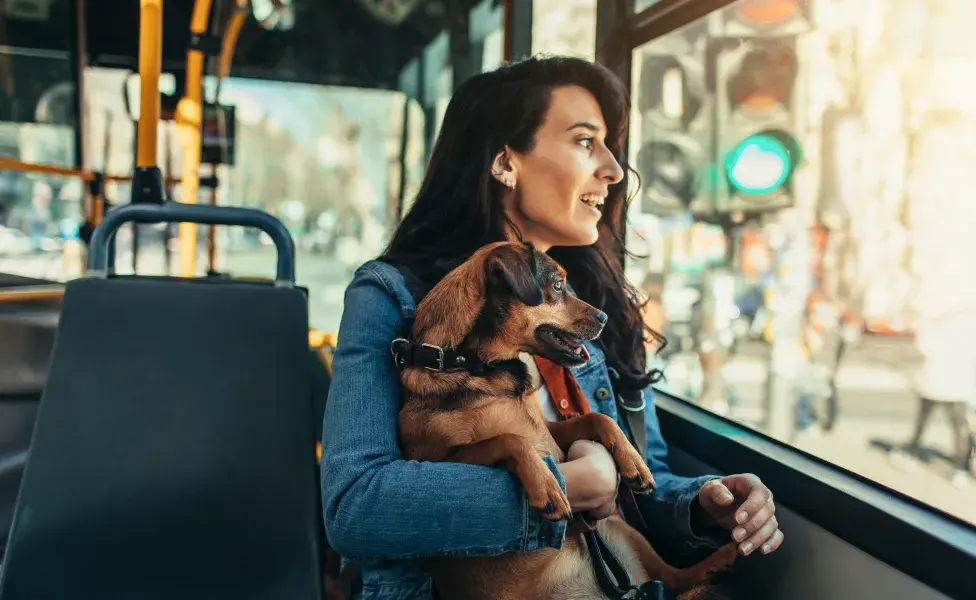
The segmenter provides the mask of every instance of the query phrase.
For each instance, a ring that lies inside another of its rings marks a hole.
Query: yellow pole
[[[42,173],[67,177],[76,177],[86,182],[93,181],[96,177],[95,172],[83,169],[77,169],[52,165],[24,162],[19,160],[0,157],[0,170],[8,170],[22,172]],[[121,175],[103,174],[104,181],[131,182],[135,179],[131,175]],[[165,178],[166,185],[177,185],[181,183],[180,178],[172,178]]]
[[[220,52],[217,63],[218,97],[220,88],[220,80],[229,76],[237,41],[247,17],[250,13],[250,0],[237,0],[236,8],[229,19],[224,32]],[[208,232],[208,262],[210,271],[217,272],[217,251],[216,228],[212,225]],[[216,205],[217,201],[217,192],[216,188],[211,191],[211,204]],[[216,100],[219,105],[219,97]],[[216,167],[213,174],[216,175]]]
[[[223,78],[229,76],[237,41],[242,28],[249,13],[250,4],[248,0],[238,0],[236,9],[229,19],[224,35],[218,63],[218,77]]]
[[[198,203],[200,153],[201,148],[202,96],[202,81],[205,55],[200,49],[190,49],[187,53],[186,86],[185,94],[178,104],[176,118],[183,153],[181,202],[193,204]],[[181,223],[179,233],[180,245],[181,277],[191,277],[195,275],[197,243],[196,237],[197,233],[196,223]],[[211,5],[211,0],[196,0],[191,19],[191,34],[205,36],[208,28]]]
[[[136,166],[146,168],[156,166],[157,129],[160,115],[159,81],[161,70],[162,44],[162,0],[141,0],[140,20],[139,65],[141,83],[140,102],[140,116],[138,127]]]

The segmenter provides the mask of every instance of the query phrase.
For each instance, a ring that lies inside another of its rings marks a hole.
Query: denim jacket
[[[406,459],[397,442],[397,419],[401,404],[400,380],[389,350],[391,340],[407,335],[416,308],[401,272],[386,263],[372,260],[359,268],[346,292],[323,428],[322,490],[325,524],[330,545],[346,559],[357,559],[362,569],[362,600],[431,599],[431,582],[419,559],[432,555],[483,556],[561,547],[566,529],[566,521],[550,522],[530,507],[526,496],[515,478],[504,469],[453,463],[420,462]],[[654,494],[641,497],[641,510],[660,552],[664,544],[680,554],[717,546],[721,541],[697,537],[690,526],[690,506],[700,488],[711,476],[688,478],[672,475],[667,464],[667,452],[648,388],[645,392],[648,463],[658,486]],[[627,425],[618,414],[604,353],[597,345],[587,344],[591,360],[572,370],[592,409],[614,417],[627,433]],[[544,458],[564,490],[566,485],[552,457]]]

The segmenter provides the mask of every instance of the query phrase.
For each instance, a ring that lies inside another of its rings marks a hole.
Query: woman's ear
[[[517,184],[518,176],[518,159],[507,145],[496,155],[492,163],[491,170],[492,177],[506,187],[514,190]]]

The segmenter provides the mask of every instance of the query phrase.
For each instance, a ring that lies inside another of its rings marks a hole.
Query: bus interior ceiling
[[[395,89],[398,73],[410,58],[419,55],[435,36],[447,28],[451,14],[465,15],[476,2],[471,0],[438,0],[392,3],[406,8],[402,11],[384,12],[383,3],[373,0],[295,0],[290,6],[289,28],[262,30],[253,12],[238,41],[231,75],[235,77],[380,89]],[[84,4],[89,65],[137,70],[138,24],[139,7],[137,2],[119,3],[89,1]],[[167,0],[163,10],[163,72],[180,73],[185,70],[187,49],[190,43],[189,23],[194,0]],[[219,32],[237,6],[233,0],[214,0],[211,22]],[[253,2],[254,7],[272,2]]]

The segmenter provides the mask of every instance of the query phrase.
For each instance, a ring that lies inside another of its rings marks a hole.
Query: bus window
[[[662,0],[634,0],[634,13],[636,14],[654,5]]]
[[[627,259],[628,279],[652,299],[653,313],[669,343],[648,360],[665,371],[660,388],[968,521],[976,524],[976,480],[972,456],[976,439],[976,285],[968,259],[976,249],[976,205],[965,191],[976,185],[976,105],[964,77],[976,67],[976,43],[964,26],[976,17],[976,5],[968,1],[871,3],[849,0],[816,1],[816,21],[807,0],[741,0],[633,50],[633,113],[629,153],[641,181],[629,214],[628,245],[643,258]]]
[[[310,291],[309,314],[311,327],[331,333],[338,329],[344,292],[356,267],[381,253],[397,222],[419,189],[429,151],[453,88],[468,76],[502,62],[502,8],[490,0],[473,5],[467,21],[468,54],[461,56],[452,52],[448,28],[433,36],[417,56],[404,62],[393,82],[396,89],[371,89],[235,77],[224,79],[219,86],[219,103],[234,107],[233,159],[212,169],[205,164],[200,176],[217,176],[216,199],[206,187],[200,189],[199,202],[255,207],[275,215],[287,225],[297,245],[300,284]],[[119,93],[129,75],[123,70],[91,67],[85,71],[91,168],[123,173],[132,167],[135,130],[124,97]],[[252,230],[221,226],[212,233],[216,248],[214,270],[237,277],[268,276],[273,270],[275,252],[268,239]],[[140,226],[136,264],[140,274],[178,273],[180,254],[174,228]],[[160,123],[159,168],[178,178],[182,154],[173,122]],[[196,271],[199,276],[209,271],[210,228],[198,227]],[[131,233],[120,232],[117,243],[119,273],[133,272]],[[107,193],[113,203],[128,203],[129,187],[111,185]],[[218,90],[215,79],[207,78],[204,97],[212,103]],[[180,200],[179,186],[174,187],[174,199]],[[138,106],[133,96],[128,105]]]
[[[533,0],[532,41],[532,53],[538,53],[579,56],[591,60],[595,59],[596,35],[596,0]]]
[[[0,55],[0,158],[71,168],[76,165],[78,150],[74,144],[78,123],[78,109],[71,43],[73,22],[71,2],[45,2],[44,10],[34,11],[22,6],[5,9],[5,39]],[[0,272],[35,278],[47,278],[60,273],[63,267],[73,274],[79,274],[81,257],[75,242],[81,214],[82,186],[80,181],[53,175],[0,170]],[[66,256],[61,255],[67,245]]]

